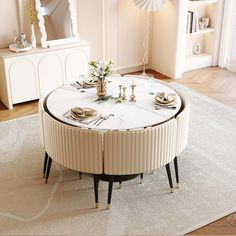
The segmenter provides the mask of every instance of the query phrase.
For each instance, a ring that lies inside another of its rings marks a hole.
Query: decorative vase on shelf
[[[35,25],[31,24],[31,43],[33,48],[36,48],[36,39],[34,26]]]
[[[106,80],[104,79],[98,79],[97,84],[97,95],[98,97],[102,97],[106,96],[107,92],[106,94]]]

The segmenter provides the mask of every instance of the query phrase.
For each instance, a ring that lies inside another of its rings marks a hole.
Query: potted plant
[[[97,93],[98,97],[102,97],[106,96],[106,82],[107,84],[106,78],[112,74],[112,66],[113,62],[111,60],[107,62],[108,61],[101,60],[97,60],[99,61],[90,61],[89,64],[91,68],[90,69],[90,75],[91,77],[96,79],[97,81]]]

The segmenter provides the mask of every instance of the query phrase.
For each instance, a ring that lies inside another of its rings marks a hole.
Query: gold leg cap
[[[99,203],[96,203],[96,209],[100,208],[99,207]]]
[[[171,193],[174,193],[174,189],[172,187],[171,189]]]
[[[49,183],[48,182],[47,178],[45,181],[45,184]]]
[[[107,204],[107,209],[110,209],[111,208],[111,204]]]
[[[180,184],[178,182],[176,188],[179,189],[180,188]]]
[[[120,182],[119,184],[119,189],[123,188],[122,187],[122,184]]]
[[[143,184],[144,182],[144,180],[142,179],[140,179],[140,184]]]

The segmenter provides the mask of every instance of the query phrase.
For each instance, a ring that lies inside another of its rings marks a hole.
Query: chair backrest
[[[165,165],[173,160],[175,156],[176,144],[176,121],[177,120],[173,119],[157,126],[139,130],[127,131],[109,131],[104,133],[104,173],[112,175],[121,175],[136,174],[156,169]]]
[[[87,173],[97,174],[101,174],[103,170],[102,134],[97,131],[82,129],[68,125],[67,125],[56,120],[44,111],[43,116],[45,146],[45,150],[52,159],[63,166],[71,169]]]
[[[181,110],[177,116],[176,115],[177,128],[177,132],[176,139],[177,137],[176,144],[176,156],[178,156],[185,148],[187,144],[188,140],[189,127],[190,111],[190,102],[187,96],[178,91],[178,92],[180,95],[181,96],[183,105]]]

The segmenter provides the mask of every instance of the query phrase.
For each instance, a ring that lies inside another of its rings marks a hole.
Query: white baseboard
[[[136,63],[138,64],[133,64],[129,65],[121,66],[114,67],[114,71],[119,74],[123,74],[135,72],[144,70],[143,69],[143,67],[142,63]],[[149,69],[148,65],[146,65],[146,69]]]
[[[236,72],[236,63],[230,63],[228,67],[229,70],[233,72]]]

